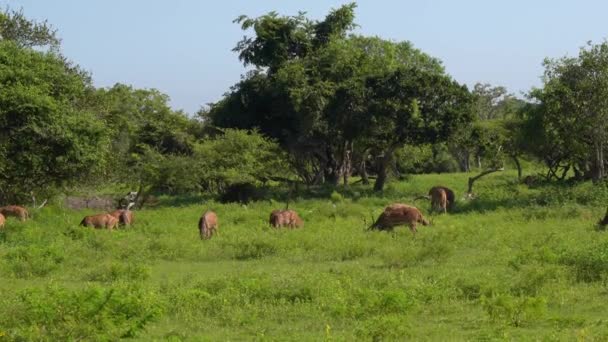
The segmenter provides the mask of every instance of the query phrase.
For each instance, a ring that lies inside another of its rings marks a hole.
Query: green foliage
[[[382,189],[386,176],[386,167],[395,149],[407,143],[415,144],[444,141],[453,129],[469,119],[471,99],[467,90],[446,76],[440,61],[414,48],[410,42],[393,42],[375,37],[367,37],[347,34],[354,26],[354,3],[334,10],[321,22],[310,21],[301,13],[295,17],[280,17],[275,12],[253,19],[243,16],[237,19],[245,30],[253,28],[256,36],[244,38],[235,49],[245,63],[269,69],[250,72],[221,101],[212,105],[205,115],[215,126],[245,129],[259,128],[261,133],[277,140],[290,154],[295,172],[308,184],[324,181],[336,185],[342,177],[347,183],[352,157],[366,159],[371,150],[375,156],[385,156],[377,169],[382,176],[378,177],[377,188]]]
[[[22,247],[11,250],[6,256],[6,262],[7,270],[19,278],[27,278],[45,276],[57,269],[59,265],[63,262],[65,257],[58,246],[41,247],[35,246],[30,247]]]
[[[564,254],[561,259],[561,262],[567,265],[571,266],[577,280],[579,281],[590,282],[608,279],[608,242],[602,241],[603,242],[596,243],[581,249],[570,251]]]
[[[491,298],[482,298],[482,303],[488,315],[493,322],[498,322],[518,327],[535,320],[541,319],[544,315],[547,309],[546,299],[539,297],[516,297],[509,295],[498,295]]]
[[[338,192],[334,190],[331,194],[330,197],[330,199],[334,204],[342,202],[344,199],[344,197]]]
[[[475,116],[480,120],[487,120],[506,119],[513,118],[521,107],[526,103],[522,100],[515,98],[514,95],[508,93],[506,88],[502,86],[497,86],[493,87],[489,84],[484,84],[476,83],[472,92],[472,93],[476,100],[474,106]]]
[[[15,296],[3,296],[2,314],[0,320],[0,324],[5,330],[4,335],[12,340],[77,340],[81,339],[112,340],[128,337],[133,337],[140,333],[146,325],[152,322],[162,314],[163,306],[156,295],[133,286],[120,286],[108,288],[97,286],[88,286],[80,290],[73,290],[59,286],[51,286],[43,288],[31,288],[19,291]]]
[[[77,68],[67,64],[63,58],[53,53],[46,53],[20,48],[12,42],[0,42],[0,86],[3,90],[0,94],[0,131],[4,133],[0,137],[0,158],[3,162],[1,167],[0,186],[0,196],[3,201],[9,200],[18,201],[31,192],[48,192],[51,188],[84,180],[100,173],[104,170],[107,162],[108,138],[105,127],[92,112],[79,105],[86,97],[91,86],[87,75]]]
[[[52,49],[58,49],[61,40],[57,36],[57,32],[46,20],[42,22],[37,22],[26,18],[22,10],[18,11],[7,9],[0,12],[0,41],[12,41],[18,46],[27,48],[38,47],[44,47],[48,46]]]
[[[587,47],[581,48],[578,57],[565,57],[558,59],[545,59],[544,88],[532,90],[531,96],[539,101],[539,106],[530,108],[526,113],[531,128],[536,128],[540,145],[537,149],[538,156],[546,163],[550,170],[549,178],[564,178],[566,172],[573,166],[576,178],[592,178],[597,182],[606,176],[603,150],[608,138],[608,106],[606,89],[608,89],[608,42],[594,45],[589,43]],[[556,173],[561,169],[566,170],[563,177]]]
[[[213,139],[204,140],[196,146],[194,156],[200,177],[207,184],[207,188],[217,187],[222,189],[231,184],[250,183],[263,183],[278,177],[288,179],[289,175],[286,156],[276,143],[269,139],[264,137],[256,131],[250,131],[227,129]]]
[[[601,318],[605,310],[601,299],[605,290],[607,235],[592,228],[603,211],[608,192],[588,182],[568,186],[545,182],[532,189],[513,181],[516,173],[509,171],[488,177],[478,184],[478,198],[458,204],[458,211],[445,215],[427,215],[429,202],[419,201],[415,203],[432,222],[431,226],[420,226],[415,238],[406,227],[397,227],[394,233],[367,231],[363,219],[376,218],[387,204],[397,202],[411,203],[411,199],[439,183],[454,189],[458,198],[469,175],[465,173],[413,175],[410,181],[389,183],[392,190],[380,195],[356,183],[340,192],[341,200],[331,202],[333,188],[303,190],[292,198],[290,208],[296,209],[306,224],[302,229],[275,229],[268,227],[268,213],[284,204],[277,201],[252,201],[246,205],[202,202],[200,197],[160,197],[160,203],[153,208],[136,211],[136,223],[132,227],[111,232],[76,226],[83,216],[94,212],[69,210],[51,205],[35,212],[34,219],[22,222],[9,218],[0,236],[0,331],[7,340],[114,340],[131,335],[143,340],[181,339],[208,340],[261,338],[319,340],[328,336],[336,340],[379,339],[387,340],[416,338],[469,340],[505,336],[520,340],[550,338],[567,340],[583,328],[589,337],[600,339],[608,332]],[[199,239],[196,223],[206,207],[217,211],[220,222],[219,234],[206,242]],[[285,194],[290,189],[271,186],[271,193]]]

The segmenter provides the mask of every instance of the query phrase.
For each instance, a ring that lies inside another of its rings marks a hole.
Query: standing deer
[[[218,219],[217,214],[210,210],[207,210],[201,217],[198,224],[200,236],[201,239],[210,239],[215,232],[216,234],[218,227]]]

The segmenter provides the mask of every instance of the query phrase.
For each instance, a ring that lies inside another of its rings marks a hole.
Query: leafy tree
[[[251,65],[261,68],[268,68],[271,75],[288,61],[305,57],[312,51],[326,45],[333,37],[344,37],[346,33],[355,27],[354,21],[354,10],[357,4],[351,3],[331,11],[323,21],[312,21],[306,18],[304,12],[300,12],[297,16],[279,16],[275,11],[257,18],[251,18],[245,15],[240,16],[233,22],[240,23],[243,30],[254,29],[255,37],[244,37],[232,51],[239,52],[239,58],[246,66]]]
[[[374,190],[382,190],[388,174],[387,169],[395,151],[406,144],[417,145],[428,143],[436,143],[445,141],[457,128],[470,120],[470,112],[471,98],[466,86],[461,86],[447,76],[435,73],[422,71],[416,68],[398,70],[385,76],[381,76],[367,79],[369,115],[365,125],[369,139],[381,153],[379,160],[378,176],[374,185]]]
[[[111,176],[120,182],[139,184],[141,172],[133,172],[133,168],[139,169],[138,165],[142,159],[147,161],[151,151],[161,154],[160,158],[164,156],[187,156],[193,154],[193,146],[196,140],[200,124],[179,111],[173,111],[168,105],[168,96],[154,89],[138,89],[122,84],[117,84],[110,88],[98,89],[89,104],[104,122],[108,128],[111,139],[111,147],[115,162],[111,170]]]
[[[22,11],[9,10],[8,8],[0,13],[0,41],[11,41],[20,47],[30,48],[35,47],[49,47],[54,50],[57,50],[60,44],[60,40],[57,36],[57,31],[47,21],[37,22],[26,18]]]
[[[354,5],[350,4],[333,11],[321,23],[306,19],[301,13],[296,17],[278,17],[275,12],[255,19],[244,17],[238,18],[245,28],[255,27],[256,37],[243,39],[236,48],[241,52],[240,58],[246,63],[269,69],[252,71],[228,93],[223,100],[211,106],[207,116],[210,122],[216,126],[246,129],[259,128],[260,132],[275,139],[292,154],[293,165],[302,179],[310,183],[325,181],[336,184],[342,177],[346,185],[355,158],[364,164],[371,145],[364,134],[367,111],[366,78],[383,75],[405,67],[419,69],[426,72],[440,74],[444,72],[440,62],[416,49],[408,42],[396,43],[373,37],[346,36],[347,32],[354,27]],[[288,53],[287,46],[299,46],[294,53]],[[282,31],[291,34],[277,35],[280,26]]]
[[[518,110],[525,103],[521,100],[508,93],[506,88],[502,86],[497,86],[493,87],[489,84],[476,83],[472,92],[476,99],[474,109],[477,118],[481,120],[490,120],[511,118],[516,114]]]
[[[550,169],[550,174],[557,177],[555,170],[560,167],[564,168],[563,176],[571,166],[578,175],[588,175],[596,182],[606,177],[606,163],[604,151],[608,136],[608,41],[597,45],[589,44],[581,49],[578,57],[567,57],[545,61],[544,87],[533,91],[531,96],[540,102],[538,110],[530,112],[530,120],[541,124],[546,149],[541,152]]]
[[[22,48],[12,41],[1,41],[0,47],[0,128],[0,202],[20,200],[31,191],[38,192],[88,179],[103,172],[107,162],[108,135],[105,125],[90,111],[83,105],[92,88],[89,78],[78,68],[68,64],[63,58],[51,52],[41,52]]]

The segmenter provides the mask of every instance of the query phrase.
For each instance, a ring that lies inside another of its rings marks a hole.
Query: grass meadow
[[[93,211],[72,211],[53,204],[33,213],[34,219],[22,223],[10,218],[0,236],[0,341],[58,341],[130,339],[136,341],[308,341],[475,340],[608,341],[608,235],[594,226],[608,205],[608,187],[583,183],[572,185],[540,185],[532,189],[518,183],[513,171],[489,175],[475,183],[476,199],[462,201],[468,174],[412,176],[409,180],[390,183],[381,196],[357,185],[335,192],[319,190],[304,191],[289,205],[303,217],[306,226],[298,230],[274,230],[267,223],[270,210],[284,207],[282,199],[258,201],[247,205],[223,204],[194,197],[161,197],[158,206],[136,212],[135,226],[112,232],[78,227],[81,218]],[[364,221],[379,215],[385,205],[395,202],[412,203],[412,198],[440,183],[455,189],[459,200],[453,213],[445,215],[429,214],[429,201],[420,200],[415,203],[433,222],[414,237],[405,226],[393,233],[365,231]],[[207,207],[216,211],[220,221],[219,235],[208,241],[199,240],[196,221]]]

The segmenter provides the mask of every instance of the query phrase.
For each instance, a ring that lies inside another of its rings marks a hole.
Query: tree
[[[382,190],[388,174],[387,169],[395,151],[407,144],[416,145],[443,142],[460,126],[471,120],[470,115],[471,98],[466,86],[461,86],[447,76],[414,68],[398,70],[387,75],[367,79],[369,113],[368,120],[364,122],[370,140],[381,153],[379,158],[378,169],[378,176],[374,185],[376,191]]]
[[[489,84],[476,83],[472,92],[476,99],[474,107],[476,117],[481,120],[507,119],[513,117],[519,108],[523,105],[523,101],[514,97],[512,94],[508,93],[506,88],[502,86],[497,86],[493,87]]]
[[[305,57],[312,51],[320,48],[329,42],[333,37],[344,37],[346,33],[354,28],[354,10],[357,4],[351,3],[331,11],[323,21],[312,21],[306,18],[304,12],[300,12],[297,16],[279,16],[275,11],[257,18],[251,18],[245,15],[240,16],[233,22],[240,23],[243,30],[254,29],[255,37],[244,37],[232,51],[239,52],[239,59],[246,65],[252,65],[261,68],[268,68],[269,74],[272,74],[288,61]]]
[[[608,41],[596,45],[590,44],[580,49],[578,58],[565,57],[553,60],[549,59],[545,60],[544,87],[533,91],[531,95],[541,103],[538,111],[532,112],[534,116],[529,120],[539,120],[549,149],[542,154],[551,155],[550,170],[562,165],[566,169],[574,167],[576,173],[588,174],[596,182],[606,177],[606,162],[604,156],[604,150],[608,136]]]
[[[247,129],[257,128],[262,133],[276,140],[291,154],[292,165],[303,180],[309,183],[327,182],[336,186],[341,179],[346,185],[355,159],[361,171],[371,150],[384,155],[384,145],[374,142],[379,136],[370,133],[369,126],[373,116],[370,105],[377,94],[368,87],[370,79],[388,78],[399,70],[412,70],[407,76],[428,75],[428,78],[415,80],[427,82],[439,82],[431,86],[440,86],[445,73],[440,61],[414,48],[410,42],[393,42],[374,37],[347,35],[354,26],[354,3],[330,12],[323,21],[311,21],[301,13],[295,17],[279,17],[275,12],[258,18],[240,17],[237,21],[242,23],[244,29],[254,28],[255,36],[244,38],[236,47],[244,64],[258,67],[232,88],[221,101],[211,106],[207,115],[214,126]],[[427,107],[445,111],[438,96],[433,96],[431,90],[425,90],[425,94],[408,94],[407,98],[401,96],[399,101],[410,101],[425,95],[423,112],[427,114]],[[398,116],[386,114],[383,121],[396,120]],[[448,92],[443,93],[446,101],[454,100]],[[429,88],[426,83],[419,88]]]
[[[22,48],[12,41],[1,41],[0,46],[0,70],[0,158],[2,162],[0,168],[0,202],[21,200],[32,191],[43,192],[55,187],[87,180],[96,175],[102,175],[108,160],[108,133],[104,124],[85,105],[87,95],[92,89],[89,77],[78,68],[67,64],[63,58],[52,52],[41,52]]]
[[[57,31],[47,21],[37,22],[26,18],[22,11],[18,11],[6,9],[0,13],[0,41],[13,41],[17,46],[25,48],[40,47],[49,47],[54,50],[57,50],[60,44],[60,40],[57,36]]]

